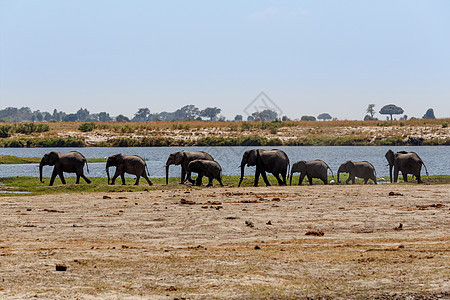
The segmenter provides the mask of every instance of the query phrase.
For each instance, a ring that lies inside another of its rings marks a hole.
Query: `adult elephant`
[[[165,165],[166,169],[166,184],[168,184],[169,172],[169,165],[181,165],[181,185],[187,180],[194,184],[194,182],[191,178],[191,174],[187,171],[187,167],[190,162],[196,160],[205,160],[214,161],[213,157],[209,154],[207,152],[201,151],[192,152],[188,151],[179,151],[170,154]]]
[[[355,184],[355,177],[364,178],[364,184],[366,184],[370,178],[376,185],[377,183],[376,178],[376,174],[374,166],[369,162],[365,161],[357,162],[353,162],[349,160],[341,165],[338,170],[337,177],[339,183],[339,177],[340,173],[349,173],[349,176],[345,183],[348,184],[350,180]]]
[[[324,184],[328,184],[327,170],[330,169],[333,176],[333,173],[331,169],[325,162],[321,160],[307,161],[302,160],[302,161],[295,162],[292,166],[290,174],[290,185],[292,185],[292,181],[293,173],[300,172],[299,181],[298,185],[301,185],[305,176],[307,176],[310,185],[312,185],[312,178],[318,178],[322,180]]]
[[[266,176],[266,172],[272,173],[277,180],[279,185],[287,185],[286,180],[287,173],[289,168],[289,159],[285,152],[281,150],[275,149],[271,150],[255,149],[244,151],[242,160],[240,165],[241,169],[241,177],[239,182],[238,187],[240,186],[244,178],[244,171],[245,165],[250,166],[256,166],[254,185],[255,187],[258,186],[259,175],[262,175],[263,179],[267,186],[271,186]],[[282,180],[280,177],[281,174]]]
[[[84,175],[83,169],[85,164],[89,173],[89,171],[86,158],[78,151],[72,151],[68,153],[60,153],[55,151],[51,151],[53,152],[46,153],[42,158],[39,165],[40,180],[43,184],[42,171],[44,165],[54,166],[53,171],[51,177],[49,186],[52,186],[57,175],[60,177],[62,183],[66,184],[63,172],[70,173],[76,173],[76,184],[79,184],[81,176],[88,184],[92,182]]]
[[[417,153],[413,152],[407,152],[405,151],[393,152],[390,148],[385,155],[389,165],[390,180],[391,184],[393,182],[392,173],[394,167],[394,182],[397,182],[398,176],[399,171],[401,171],[403,176],[404,181],[407,182],[407,175],[411,174],[417,178],[417,183],[423,183],[420,173],[422,164],[425,168],[427,176],[429,175],[426,167],[422,160]]]
[[[149,185],[154,185],[148,177],[148,169],[145,161],[140,157],[136,155],[123,155],[120,153],[108,157],[106,165],[106,171],[108,179],[108,184],[110,184],[110,178],[109,169],[112,165],[116,167],[115,173],[112,178],[111,183],[113,186],[116,179],[120,174],[122,180],[122,184],[125,185],[125,173],[136,175],[135,185],[138,185],[141,176],[146,179]]]
[[[187,168],[187,172],[191,172],[198,173],[198,176],[196,180],[196,185],[201,187],[203,175],[204,176],[208,177],[209,181],[207,187],[212,186],[213,179],[217,180],[222,187],[223,185],[221,178],[222,176],[222,169],[220,165],[216,161],[204,160],[194,160],[189,163]]]

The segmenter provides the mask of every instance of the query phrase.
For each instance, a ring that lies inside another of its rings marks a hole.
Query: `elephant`
[[[370,178],[376,184],[377,184],[375,168],[370,162],[365,161],[357,162],[353,162],[349,160],[342,164],[340,166],[338,170],[337,177],[339,183],[339,173],[349,173],[349,177],[346,181],[346,185],[351,180],[354,185],[355,183],[355,177],[364,178],[364,184],[366,184]]]
[[[212,186],[213,179],[216,179],[220,184],[223,188],[223,184],[221,178],[222,173],[222,169],[220,165],[216,161],[202,160],[194,160],[189,163],[187,168],[187,172],[194,172],[199,174],[196,180],[196,185],[201,187],[203,175],[204,176],[208,177],[209,181],[207,187]]]
[[[166,184],[168,184],[169,168],[170,165],[181,165],[181,185],[187,180],[194,184],[194,182],[191,178],[191,174],[187,171],[187,167],[190,162],[198,159],[203,160],[214,161],[213,157],[209,154],[203,151],[192,152],[186,151],[179,151],[170,154],[165,165],[166,171]]]
[[[154,185],[148,177],[148,169],[145,161],[140,157],[136,155],[123,155],[120,153],[108,157],[106,165],[106,171],[108,179],[108,184],[114,185],[116,178],[120,175],[122,180],[122,184],[125,185],[125,179],[124,174],[127,173],[131,174],[136,175],[135,185],[138,185],[141,176],[146,179],[149,185]],[[110,184],[110,178],[109,169],[111,166],[115,166],[116,170]]]
[[[401,171],[403,176],[404,181],[407,182],[407,175],[411,174],[417,178],[417,183],[423,183],[420,173],[422,164],[425,168],[427,176],[429,175],[426,167],[422,160],[417,153],[413,152],[400,151],[395,153],[389,149],[385,155],[389,165],[390,180],[391,184],[393,181],[392,174],[392,170],[394,167],[394,182],[397,182],[398,178],[398,172]]]
[[[53,152],[46,153],[42,158],[39,165],[40,180],[43,184],[42,174],[43,166],[48,165],[54,167],[51,177],[49,186],[52,186],[57,175],[60,177],[62,183],[66,184],[63,172],[72,173],[76,173],[76,184],[79,184],[81,176],[89,185],[92,181],[84,175],[83,169],[85,164],[89,173],[89,170],[86,158],[78,151],[72,151],[68,153],[60,153],[55,151],[51,151]]]
[[[266,176],[266,172],[272,173],[276,178],[279,185],[287,185],[286,180],[287,173],[289,168],[289,159],[285,152],[281,150],[275,149],[270,150],[256,149],[252,149],[244,152],[242,160],[240,165],[241,171],[241,175],[238,187],[240,186],[244,178],[244,171],[245,165],[250,166],[256,166],[254,185],[255,187],[258,186],[259,176],[261,174],[266,185],[267,186],[271,186]],[[283,180],[281,180],[280,175],[282,176]]]
[[[299,185],[301,185],[306,175],[311,186],[313,178],[318,178],[322,180],[324,184],[328,184],[327,170],[330,169],[333,176],[333,174],[331,169],[325,162],[321,160],[307,161],[302,160],[302,161],[295,162],[292,166],[290,174],[290,185],[292,185],[292,177],[294,172],[300,172],[299,181]]]

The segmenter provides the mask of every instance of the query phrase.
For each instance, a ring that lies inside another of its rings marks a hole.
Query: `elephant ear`
[[[122,154],[120,153],[121,154],[116,154],[116,161],[118,165],[123,163],[124,162],[124,158]]]
[[[185,158],[186,157],[186,153],[184,151],[180,151],[176,153],[175,154],[175,158],[174,163],[175,165],[179,165]]]
[[[247,165],[248,166],[255,166],[257,161],[258,151],[257,149],[252,149],[254,150],[249,150]]]
[[[389,164],[389,165],[393,165],[394,163],[394,156],[395,156],[393,151],[389,149],[385,155],[386,158]]]
[[[347,170],[348,171],[355,167],[355,164],[351,161],[350,160],[346,162],[345,165],[345,166]]]
[[[48,163],[49,165],[53,165],[58,161],[59,157],[57,152],[56,152],[53,151],[48,154]]]

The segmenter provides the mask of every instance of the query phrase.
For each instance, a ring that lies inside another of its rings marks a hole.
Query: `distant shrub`
[[[49,126],[48,124],[36,123],[17,123],[19,124],[14,124],[13,129],[13,131],[17,133],[28,134],[34,133],[45,132],[49,131]]]
[[[442,123],[442,128],[447,128],[448,126],[448,122],[446,121]]]
[[[126,125],[122,127],[121,130],[122,133],[133,133],[134,131],[133,127],[129,125]]]
[[[11,125],[4,125],[0,126],[0,138],[6,138],[10,137],[10,131],[12,127]]]
[[[93,122],[84,122],[86,123],[82,123],[78,128],[78,130],[79,130],[83,132],[88,132],[92,131],[96,128],[96,124]]]
[[[241,125],[241,131],[243,131],[250,130],[252,127],[251,123],[247,122],[243,122]]]

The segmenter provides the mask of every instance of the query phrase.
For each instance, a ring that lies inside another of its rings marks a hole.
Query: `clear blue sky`
[[[112,115],[124,114],[131,117],[141,107],[147,107],[153,112],[172,111],[186,104],[193,104],[202,109],[207,106],[219,106],[226,117],[232,118],[237,114],[244,114],[243,110],[261,91],[265,92],[288,117],[295,118],[327,112],[340,119],[363,119],[368,103],[375,103],[377,112],[385,104],[393,103],[402,107],[408,116],[421,117],[428,108],[434,108],[436,117],[450,117],[450,1],[390,1],[362,1],[358,0],[338,1],[157,1],[132,0],[128,1],[98,0],[54,1],[0,0],[0,108],[28,106],[33,110],[51,111],[55,108],[68,112],[76,112],[81,106],[92,112],[108,111]]]

